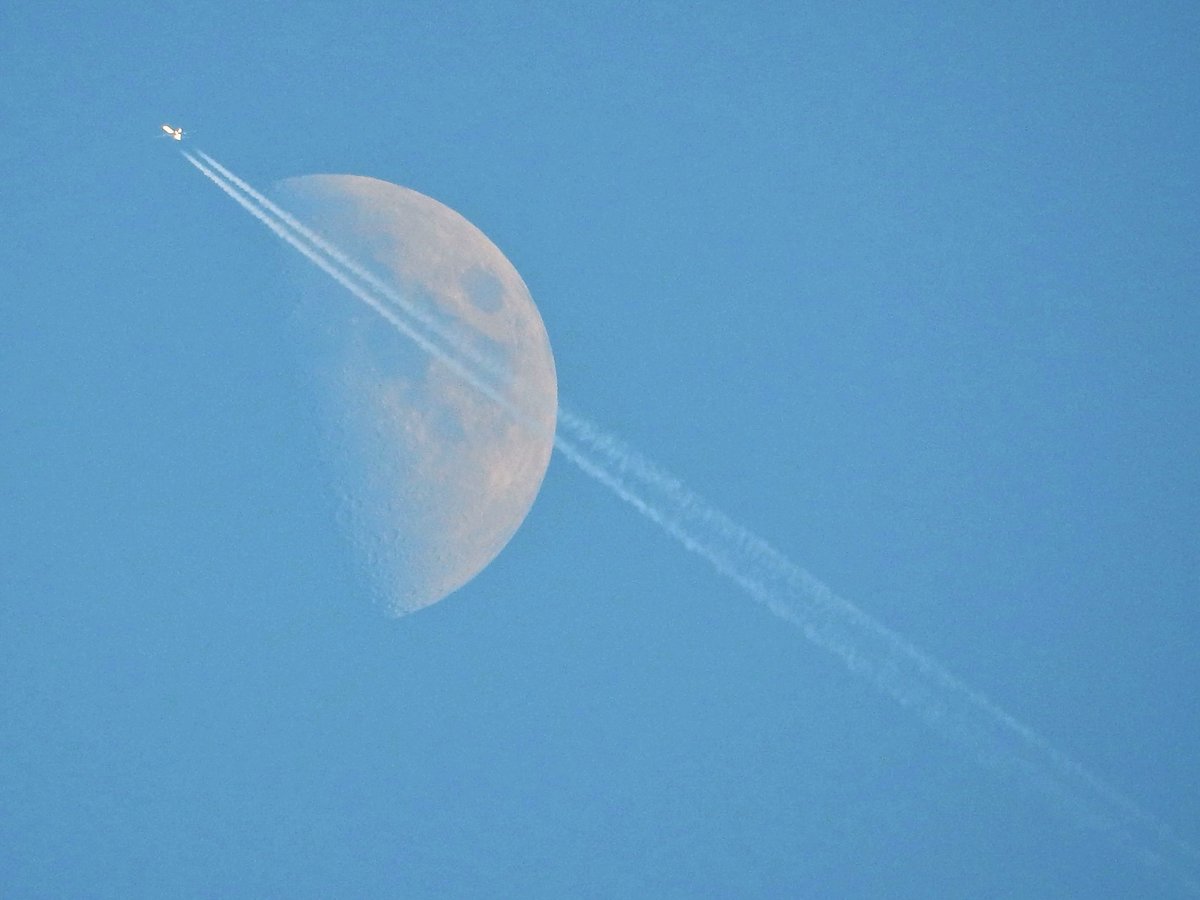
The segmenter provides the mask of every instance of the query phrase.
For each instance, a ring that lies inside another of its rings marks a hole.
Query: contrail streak
[[[269,214],[231,184],[187,151],[181,151],[187,161],[279,237],[303,255],[389,323],[419,345],[423,350],[449,367],[458,375],[490,399],[500,404],[510,412],[516,412],[505,398],[452,355],[434,343],[344,274],[332,263],[285,225],[271,218]]]
[[[559,422],[580,442],[578,447],[559,447],[572,461],[775,614],[800,629],[809,641],[836,656],[852,671],[916,715],[936,732],[970,750],[984,767],[1014,773],[1023,784],[1036,789],[1086,828],[1102,832],[1143,864],[1156,871],[1167,869],[1192,893],[1200,893],[1200,885],[1192,874],[1198,858],[1196,851],[1163,824],[924,653],[782,555],[769,544],[712,507],[670,475],[582,417],[559,408]]]
[[[477,369],[486,369],[488,375],[495,377],[502,374],[473,347],[445,327],[418,305],[411,302],[405,296],[377,277],[338,247],[252,187],[202,150],[196,150],[197,154],[204,162],[266,210],[274,215],[293,231],[325,254],[366,285],[368,289],[375,291],[450,344],[457,355],[466,356]]]
[[[847,668],[911,711],[938,733],[968,749],[985,766],[1010,773],[1072,816],[1080,825],[1103,833],[1144,865],[1164,876],[1169,873],[1191,893],[1200,894],[1200,884],[1194,874],[1200,854],[1156,819],[883,624],[843,598],[764,541],[705,502],[676,479],[585,418],[559,406],[558,424],[571,435],[554,434],[555,447],[569,460],[777,616],[799,628],[808,641],[839,658]],[[513,408],[480,373],[481,359],[461,360],[470,348],[332,244],[258,192],[206,154],[199,153],[208,165],[183,151],[189,162],[277,235],[432,356],[533,429],[541,427]],[[420,331],[422,327],[438,334],[451,348],[442,347]],[[398,310],[388,306],[371,292],[379,293]],[[417,327],[402,318],[405,313],[418,321]]]

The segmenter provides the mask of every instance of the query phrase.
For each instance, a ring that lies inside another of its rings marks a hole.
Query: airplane
[[[164,123],[161,127],[165,135],[177,141],[182,141],[183,132],[182,128],[176,128]]]

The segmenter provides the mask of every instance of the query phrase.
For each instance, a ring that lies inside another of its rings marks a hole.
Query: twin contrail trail
[[[1200,854],[1169,828],[975,690],[922,651],[829,588],[764,541],[708,504],[675,478],[585,418],[560,406],[554,444],[561,454],[777,616],[797,627],[810,642],[837,657],[848,669],[909,710],[938,733],[966,748],[982,765],[1005,772],[1026,787],[1034,789],[1082,826],[1102,833],[1144,865],[1200,896]],[[187,161],[272,231],[422,349],[531,428],[540,427],[516,410],[493,385],[494,371],[464,341],[326,239],[203,152],[182,151]]]
[[[363,267],[341,250],[262,194],[203,151],[197,150],[197,155],[210,167],[294,233],[348,272],[369,290],[382,297],[450,345],[448,356],[456,360],[466,357],[477,378],[485,378],[501,374],[471,346],[440,324],[419,305],[411,302],[404,295]]]

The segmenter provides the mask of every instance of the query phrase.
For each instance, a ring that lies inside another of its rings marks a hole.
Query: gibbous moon
[[[504,402],[489,397],[318,270],[302,273],[295,321],[321,396],[341,504],[341,514],[383,608],[398,616],[429,606],[466,584],[499,554],[529,512],[544,477],[552,451],[557,404],[556,370],[544,324],[521,277],[496,246],[464,217],[425,195],[384,181],[351,175],[317,175],[290,179],[275,186],[278,202],[417,308],[434,329],[413,321],[419,331],[447,336],[451,354],[486,373]]]

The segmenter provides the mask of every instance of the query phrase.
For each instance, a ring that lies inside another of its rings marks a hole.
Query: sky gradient
[[[369,175],[419,190],[463,214],[499,246],[527,282],[551,337],[563,403],[598,421],[1192,841],[1200,840],[1197,604],[1200,534],[1197,175],[1200,12],[1191,5],[857,5],[459,5],[306,4],[273,10],[212,3],[166,14],[133,3],[63,9],[16,1],[0,12],[0,351],[0,846],[0,892],[8,896],[1187,896],[1019,783],[986,768],[742,594],[556,455],[530,516],[492,566],[448,600],[399,621],[379,614],[340,530],[313,385],[294,344],[286,249],[155,136],[165,121],[258,187],[312,172]]]

